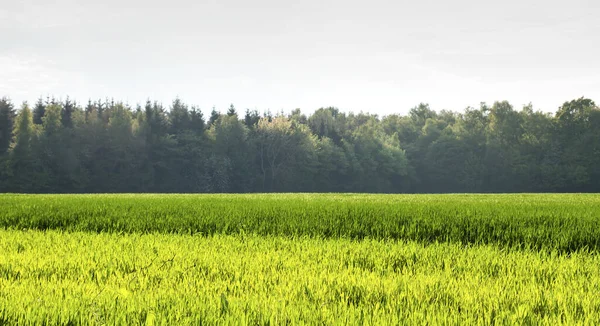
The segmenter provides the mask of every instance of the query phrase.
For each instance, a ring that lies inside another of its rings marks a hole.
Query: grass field
[[[299,324],[596,324],[600,323],[600,195],[278,195],[0,195],[0,324]]]

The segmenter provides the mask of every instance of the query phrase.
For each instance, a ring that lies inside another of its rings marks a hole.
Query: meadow
[[[600,323],[600,227],[600,195],[529,194],[509,195],[369,195],[341,194],[213,195],[16,195],[0,195],[0,324],[247,324],[251,325],[282,324],[596,324]]]

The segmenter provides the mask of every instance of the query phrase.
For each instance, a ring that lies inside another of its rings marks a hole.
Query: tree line
[[[394,114],[381,117],[366,113],[345,113],[334,107],[321,108],[307,116],[297,109],[288,114],[273,114],[247,110],[240,115],[232,104],[224,115],[213,109],[207,120],[198,108],[175,99],[168,108],[157,102],[148,101],[135,107],[110,100],[96,101],[81,105],[71,100],[39,99],[32,108],[24,102],[18,110],[7,97],[0,100],[0,192],[43,193],[172,192],[184,193],[209,192],[328,192],[425,193],[458,192],[600,192],[600,110],[591,99],[581,98],[564,103],[555,114],[534,111],[530,104],[517,110],[506,101],[466,108],[463,112],[435,111],[424,103],[414,107],[406,115]]]

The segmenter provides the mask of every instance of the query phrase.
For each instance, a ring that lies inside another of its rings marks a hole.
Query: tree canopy
[[[17,111],[10,99],[0,98],[0,192],[76,193],[117,192],[372,192],[395,193],[488,192],[600,192],[600,109],[591,99],[581,98],[566,102],[553,114],[534,111],[530,104],[518,110],[506,101],[466,108],[463,112],[434,111],[426,104],[419,104],[405,115],[393,114],[381,117],[366,113],[345,113],[334,107],[319,108],[308,117],[297,108],[288,114],[245,110],[241,117],[232,103],[223,115],[213,107],[207,121],[200,109],[176,99],[166,108],[159,103],[148,100],[144,106],[131,107],[121,102],[109,101],[89,101],[83,106],[73,100],[39,99],[32,108],[25,102]]]

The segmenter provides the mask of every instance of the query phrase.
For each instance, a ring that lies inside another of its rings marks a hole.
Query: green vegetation
[[[510,247],[552,250],[567,252],[583,249],[600,250],[600,195],[376,195],[278,194],[272,195],[0,195],[0,227],[16,229],[55,229],[68,231],[166,233],[195,234],[237,234],[244,233],[260,235],[309,236],[322,238],[379,239],[394,239],[413,240],[424,243],[453,242],[464,244],[493,244]]]
[[[393,114],[382,117],[366,113],[347,113],[332,107],[318,109],[308,116],[298,110],[277,115],[247,111],[242,117],[232,105],[225,115],[214,110],[207,120],[197,107],[189,107],[177,98],[168,108],[149,101],[142,106],[133,107],[114,101],[91,101],[82,107],[70,100],[39,100],[32,109],[26,102],[17,110],[9,100],[0,98],[0,192],[29,193],[225,193],[287,192],[420,193],[600,192],[600,110],[593,100],[582,98],[566,102],[552,114],[534,110],[530,105],[518,109],[505,101],[460,111],[435,111],[422,103],[403,114]]]
[[[515,325],[598,324],[600,320],[600,228],[600,195],[584,194],[457,195],[257,194],[223,195],[22,195],[0,194],[0,324],[112,324],[129,325],[246,324],[250,325],[309,324],[452,324],[456,325],[489,324]]]
[[[219,235],[211,237],[157,234],[135,235],[25,231],[0,231],[0,323],[17,324],[155,324],[295,324],[446,324],[598,324],[600,320],[600,259],[597,255],[585,252],[562,255],[524,250],[502,250],[489,246],[466,247],[456,244],[435,244],[427,246],[414,242],[300,238]]]

